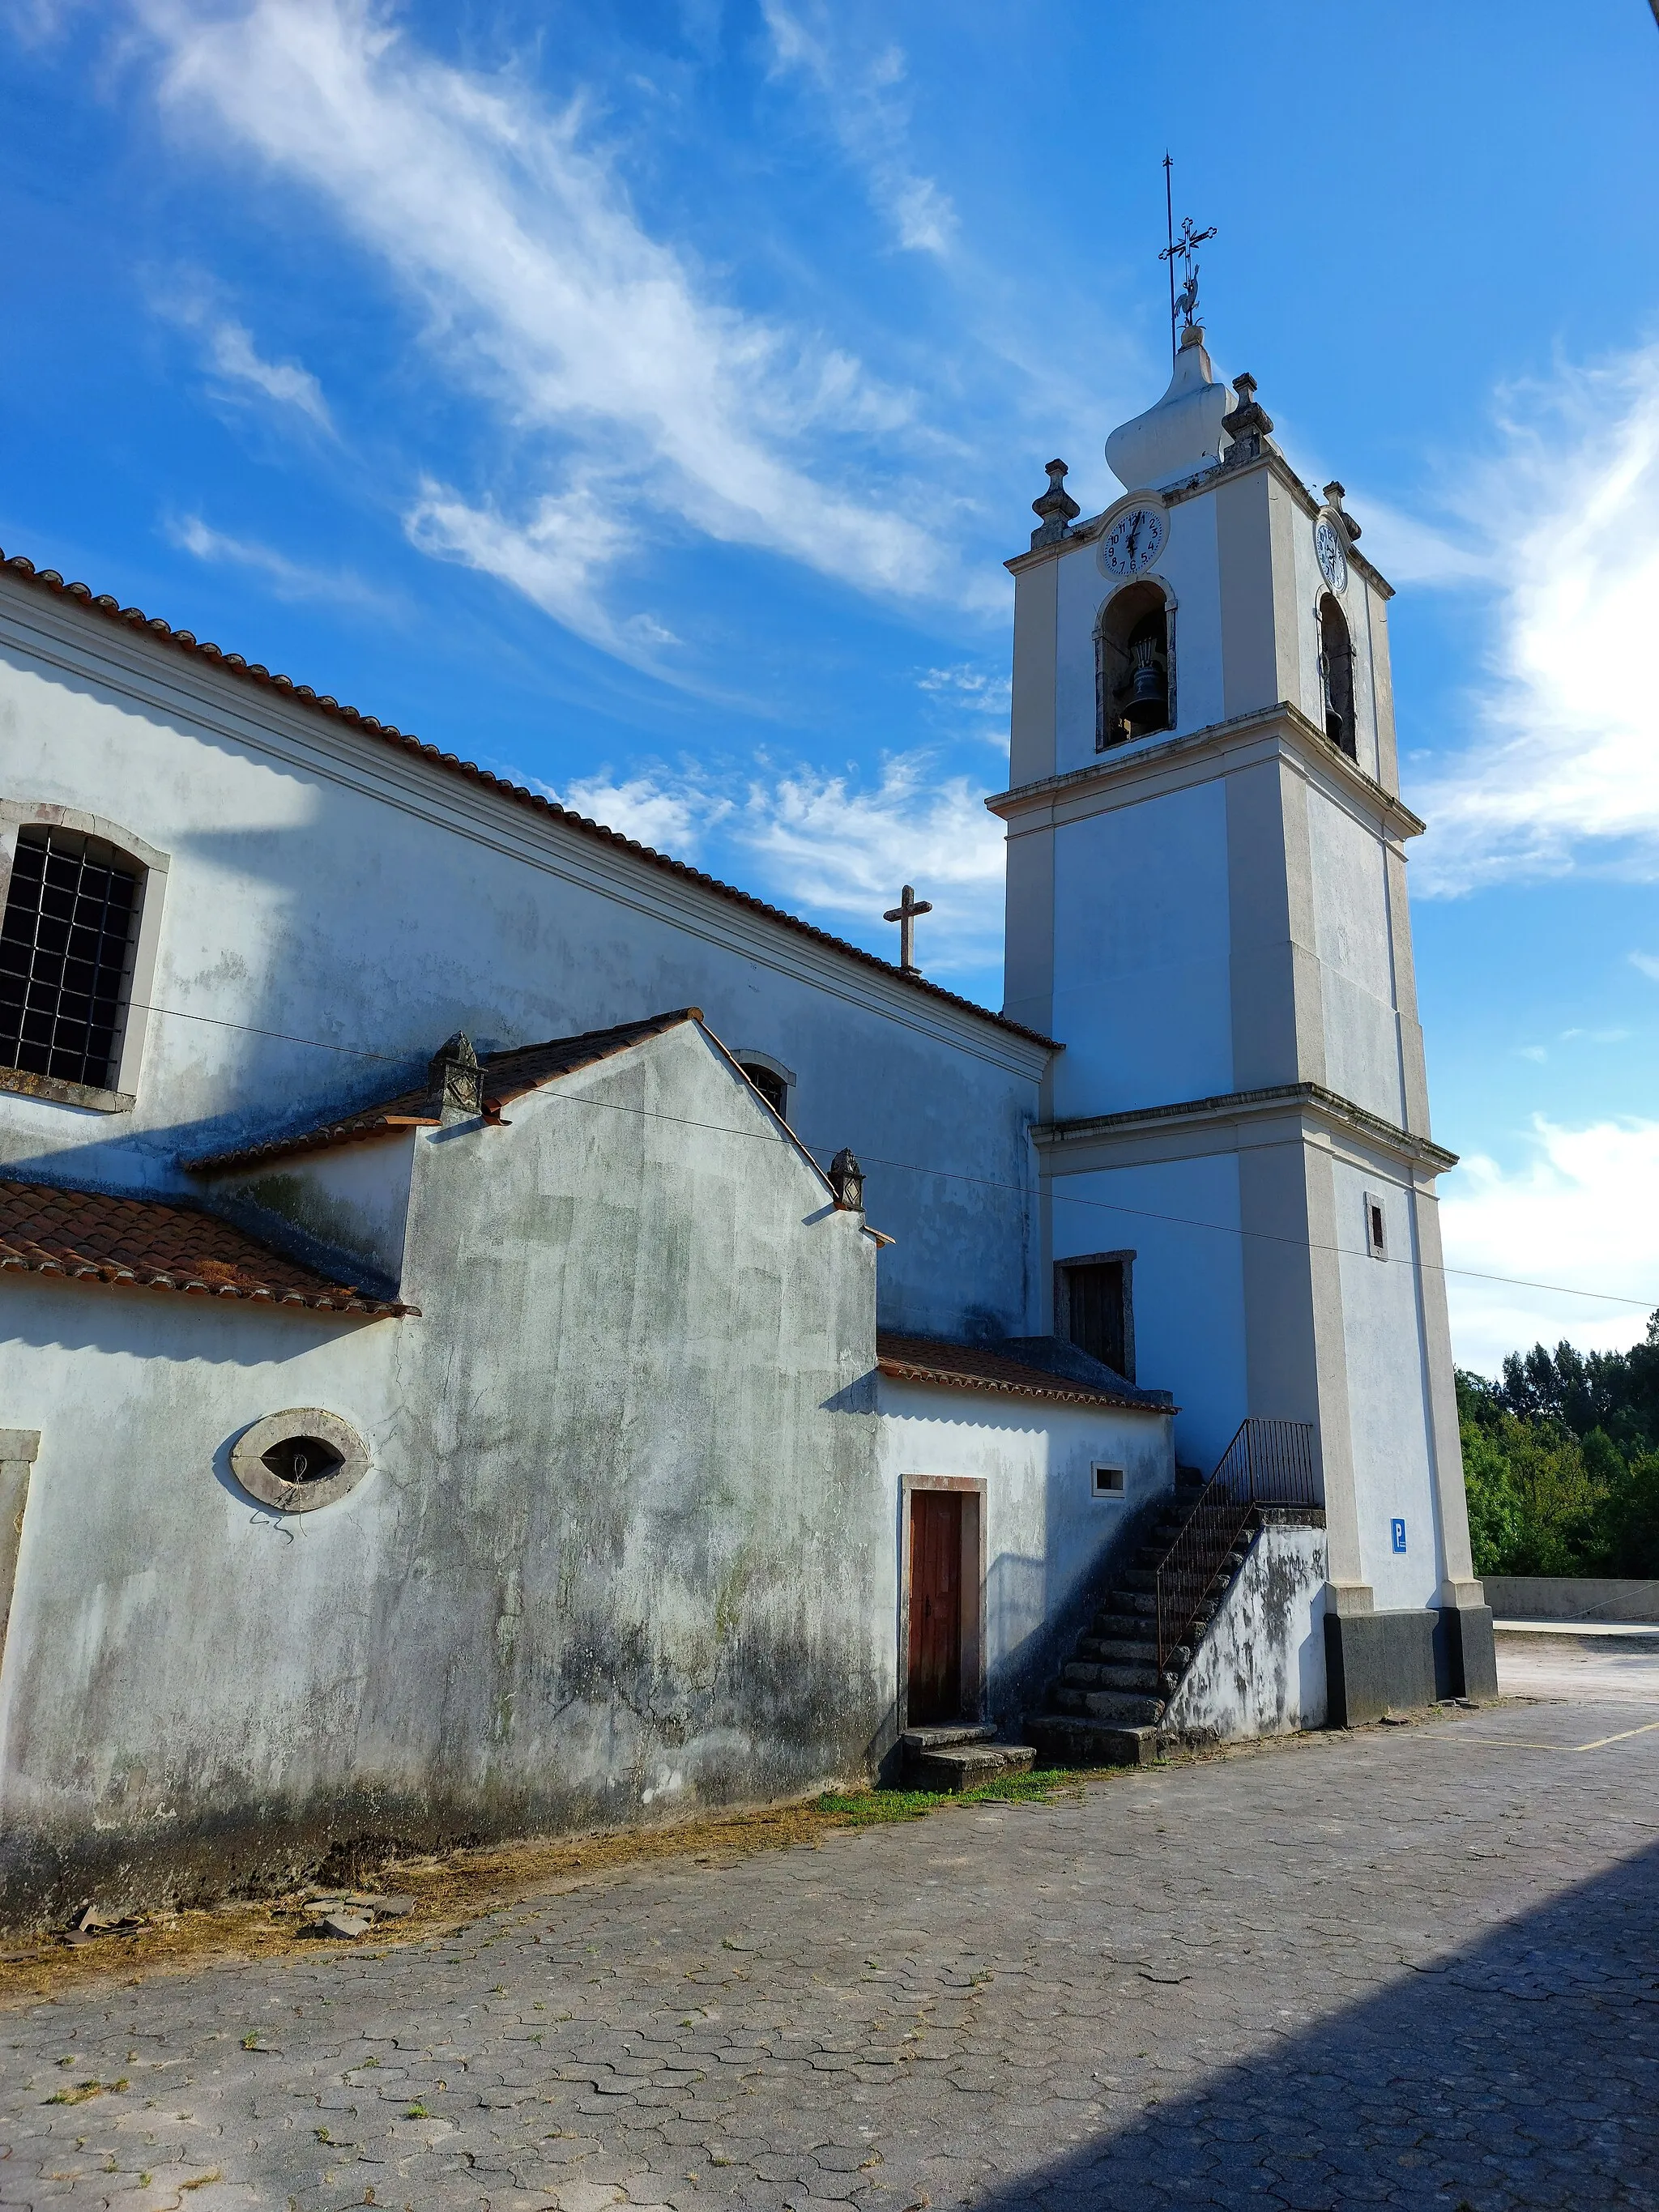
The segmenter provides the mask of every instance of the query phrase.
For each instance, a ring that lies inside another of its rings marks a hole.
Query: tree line
[[[1461,1370],[1455,1380],[1475,1574],[1594,1576],[1659,1578],[1659,1311],[1648,1322],[1645,1340],[1626,1352],[1582,1354],[1567,1341],[1506,1357],[1498,1382]]]

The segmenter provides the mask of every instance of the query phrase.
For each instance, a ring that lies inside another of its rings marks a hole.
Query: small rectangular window
[[[77,832],[31,826],[19,829],[0,940],[0,1066],[100,1090],[111,1088],[119,1058],[141,896],[142,871],[106,842]]]
[[[1388,1257],[1386,1218],[1382,1199],[1376,1194],[1367,1191],[1364,1196],[1367,1249],[1375,1259],[1384,1260]]]
[[[1092,1468],[1092,1490],[1096,1498],[1121,1498],[1125,1493],[1125,1471],[1120,1467],[1096,1463]]]

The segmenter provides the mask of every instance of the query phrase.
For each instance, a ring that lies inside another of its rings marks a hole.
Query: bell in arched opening
[[[1158,584],[1145,580],[1125,587],[1105,604],[1097,629],[1097,750],[1174,726],[1170,618],[1163,591]]]
[[[1357,757],[1353,647],[1346,621],[1334,596],[1327,592],[1321,599],[1319,613],[1321,638],[1320,672],[1324,695],[1326,733],[1329,740],[1351,758]]]

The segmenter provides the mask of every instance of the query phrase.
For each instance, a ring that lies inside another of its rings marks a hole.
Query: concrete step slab
[[[939,1748],[916,1760],[909,1773],[915,1787],[957,1794],[1008,1775],[1030,1771],[1036,1755],[1032,1746],[978,1742]]]
[[[1027,1720],[1026,1729],[1045,1765],[1080,1768],[1146,1765],[1158,1757],[1161,1747],[1158,1731],[1153,1727],[1122,1726],[1057,1712]]]

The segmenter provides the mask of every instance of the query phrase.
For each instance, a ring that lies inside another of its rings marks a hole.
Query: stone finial
[[[1080,513],[1079,505],[1064,489],[1068,465],[1061,459],[1055,459],[1045,465],[1049,482],[1046,491],[1032,502],[1032,508],[1040,519],[1040,527],[1030,536],[1033,548],[1064,539],[1070,522]]]
[[[849,1147],[843,1146],[834,1157],[828,1172],[828,1178],[835,1195],[835,1204],[839,1210],[861,1212],[863,1207],[864,1176],[859,1163]]]
[[[1334,480],[1322,488],[1324,498],[1343,523],[1351,542],[1357,541],[1362,533],[1360,526],[1346,510],[1342,504],[1346,489],[1340,482]]]
[[[1256,399],[1257,380],[1247,372],[1242,372],[1232,380],[1237,398],[1234,409],[1222,417],[1222,426],[1232,441],[1226,458],[1229,465],[1238,465],[1261,458],[1273,428],[1273,422]]]
[[[429,1062],[428,1074],[428,1088],[439,1099],[441,1119],[477,1116],[483,1112],[483,1073],[474,1047],[465,1033],[456,1032],[441,1046]]]

